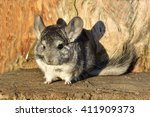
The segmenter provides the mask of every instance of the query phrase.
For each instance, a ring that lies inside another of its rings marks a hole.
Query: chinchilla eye
[[[41,47],[44,51],[46,47],[42,44]]]
[[[63,49],[64,45],[62,44],[60,44],[56,47],[60,50]]]

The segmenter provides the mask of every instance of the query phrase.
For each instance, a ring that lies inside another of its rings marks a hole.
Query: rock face
[[[106,31],[104,35],[100,40],[103,45],[107,51],[108,55],[111,57],[115,51],[119,49],[122,44],[127,40],[131,41],[135,47],[139,58],[137,63],[134,69],[135,72],[148,71],[150,70],[150,7],[149,9],[150,4],[150,0],[68,0],[70,1],[64,0],[7,0],[1,1],[0,2],[0,37],[0,73],[13,70],[19,67],[28,68],[32,68],[37,67],[33,59],[33,49],[35,41],[35,37],[33,27],[34,16],[38,14],[42,16],[46,25],[54,24],[60,16],[62,18],[67,22],[73,17],[77,15],[81,17],[84,21],[84,27],[87,29],[91,29],[94,24],[98,21],[102,21],[105,25]]]

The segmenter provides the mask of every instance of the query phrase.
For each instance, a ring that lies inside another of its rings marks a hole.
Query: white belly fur
[[[36,61],[40,69],[44,72],[46,80],[47,81],[51,82],[55,80],[56,79],[58,78],[56,77],[62,78],[60,79],[67,81],[65,82],[72,80],[72,71],[74,67],[74,65],[70,64],[56,65],[48,65],[39,59],[36,59]],[[58,70],[56,69],[60,69],[60,71]]]

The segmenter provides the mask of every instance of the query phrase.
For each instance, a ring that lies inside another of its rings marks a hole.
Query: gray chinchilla
[[[98,61],[100,61],[97,56],[100,56],[100,53],[98,45],[98,39],[95,39],[95,31],[99,28],[95,26],[92,31],[87,30],[83,28],[83,20],[79,17],[74,17],[67,25],[66,22],[61,19],[59,19],[55,25],[45,26],[41,17],[36,15],[34,23],[34,27],[37,39],[37,40],[35,48],[35,58],[37,63],[39,67],[44,73],[44,78],[46,79],[45,83],[49,84],[56,80],[60,79],[65,80],[65,84],[71,84],[73,80],[78,80],[86,73],[92,75],[119,75],[125,73],[128,69],[132,62],[135,57],[135,51],[134,53],[133,48],[130,43],[125,43],[122,49],[122,51],[120,51],[116,54],[110,59],[105,67],[99,67],[102,65],[99,65]]]

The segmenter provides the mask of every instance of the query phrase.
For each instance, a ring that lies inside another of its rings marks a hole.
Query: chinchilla
[[[102,67],[99,63],[100,60],[99,57],[101,54],[100,49],[101,51],[101,47],[98,47],[98,43],[99,43],[98,39],[95,38],[95,36],[99,27],[95,26],[92,30],[87,30],[83,28],[83,20],[79,17],[74,17],[67,25],[66,22],[62,19],[58,19],[57,23],[55,25],[45,26],[43,21],[41,17],[36,15],[35,19],[34,24],[35,33],[37,38],[37,40],[35,48],[35,59],[39,67],[43,72],[45,76],[43,77],[46,79],[45,83],[48,84],[59,79],[65,80],[65,84],[71,84],[73,81],[80,80],[83,76],[86,77],[88,76],[84,74],[93,75],[91,76],[98,75],[120,75],[126,73],[134,59],[135,59],[135,53],[133,48],[129,42],[125,43],[124,44],[122,50],[117,53],[110,59],[106,65]]]

